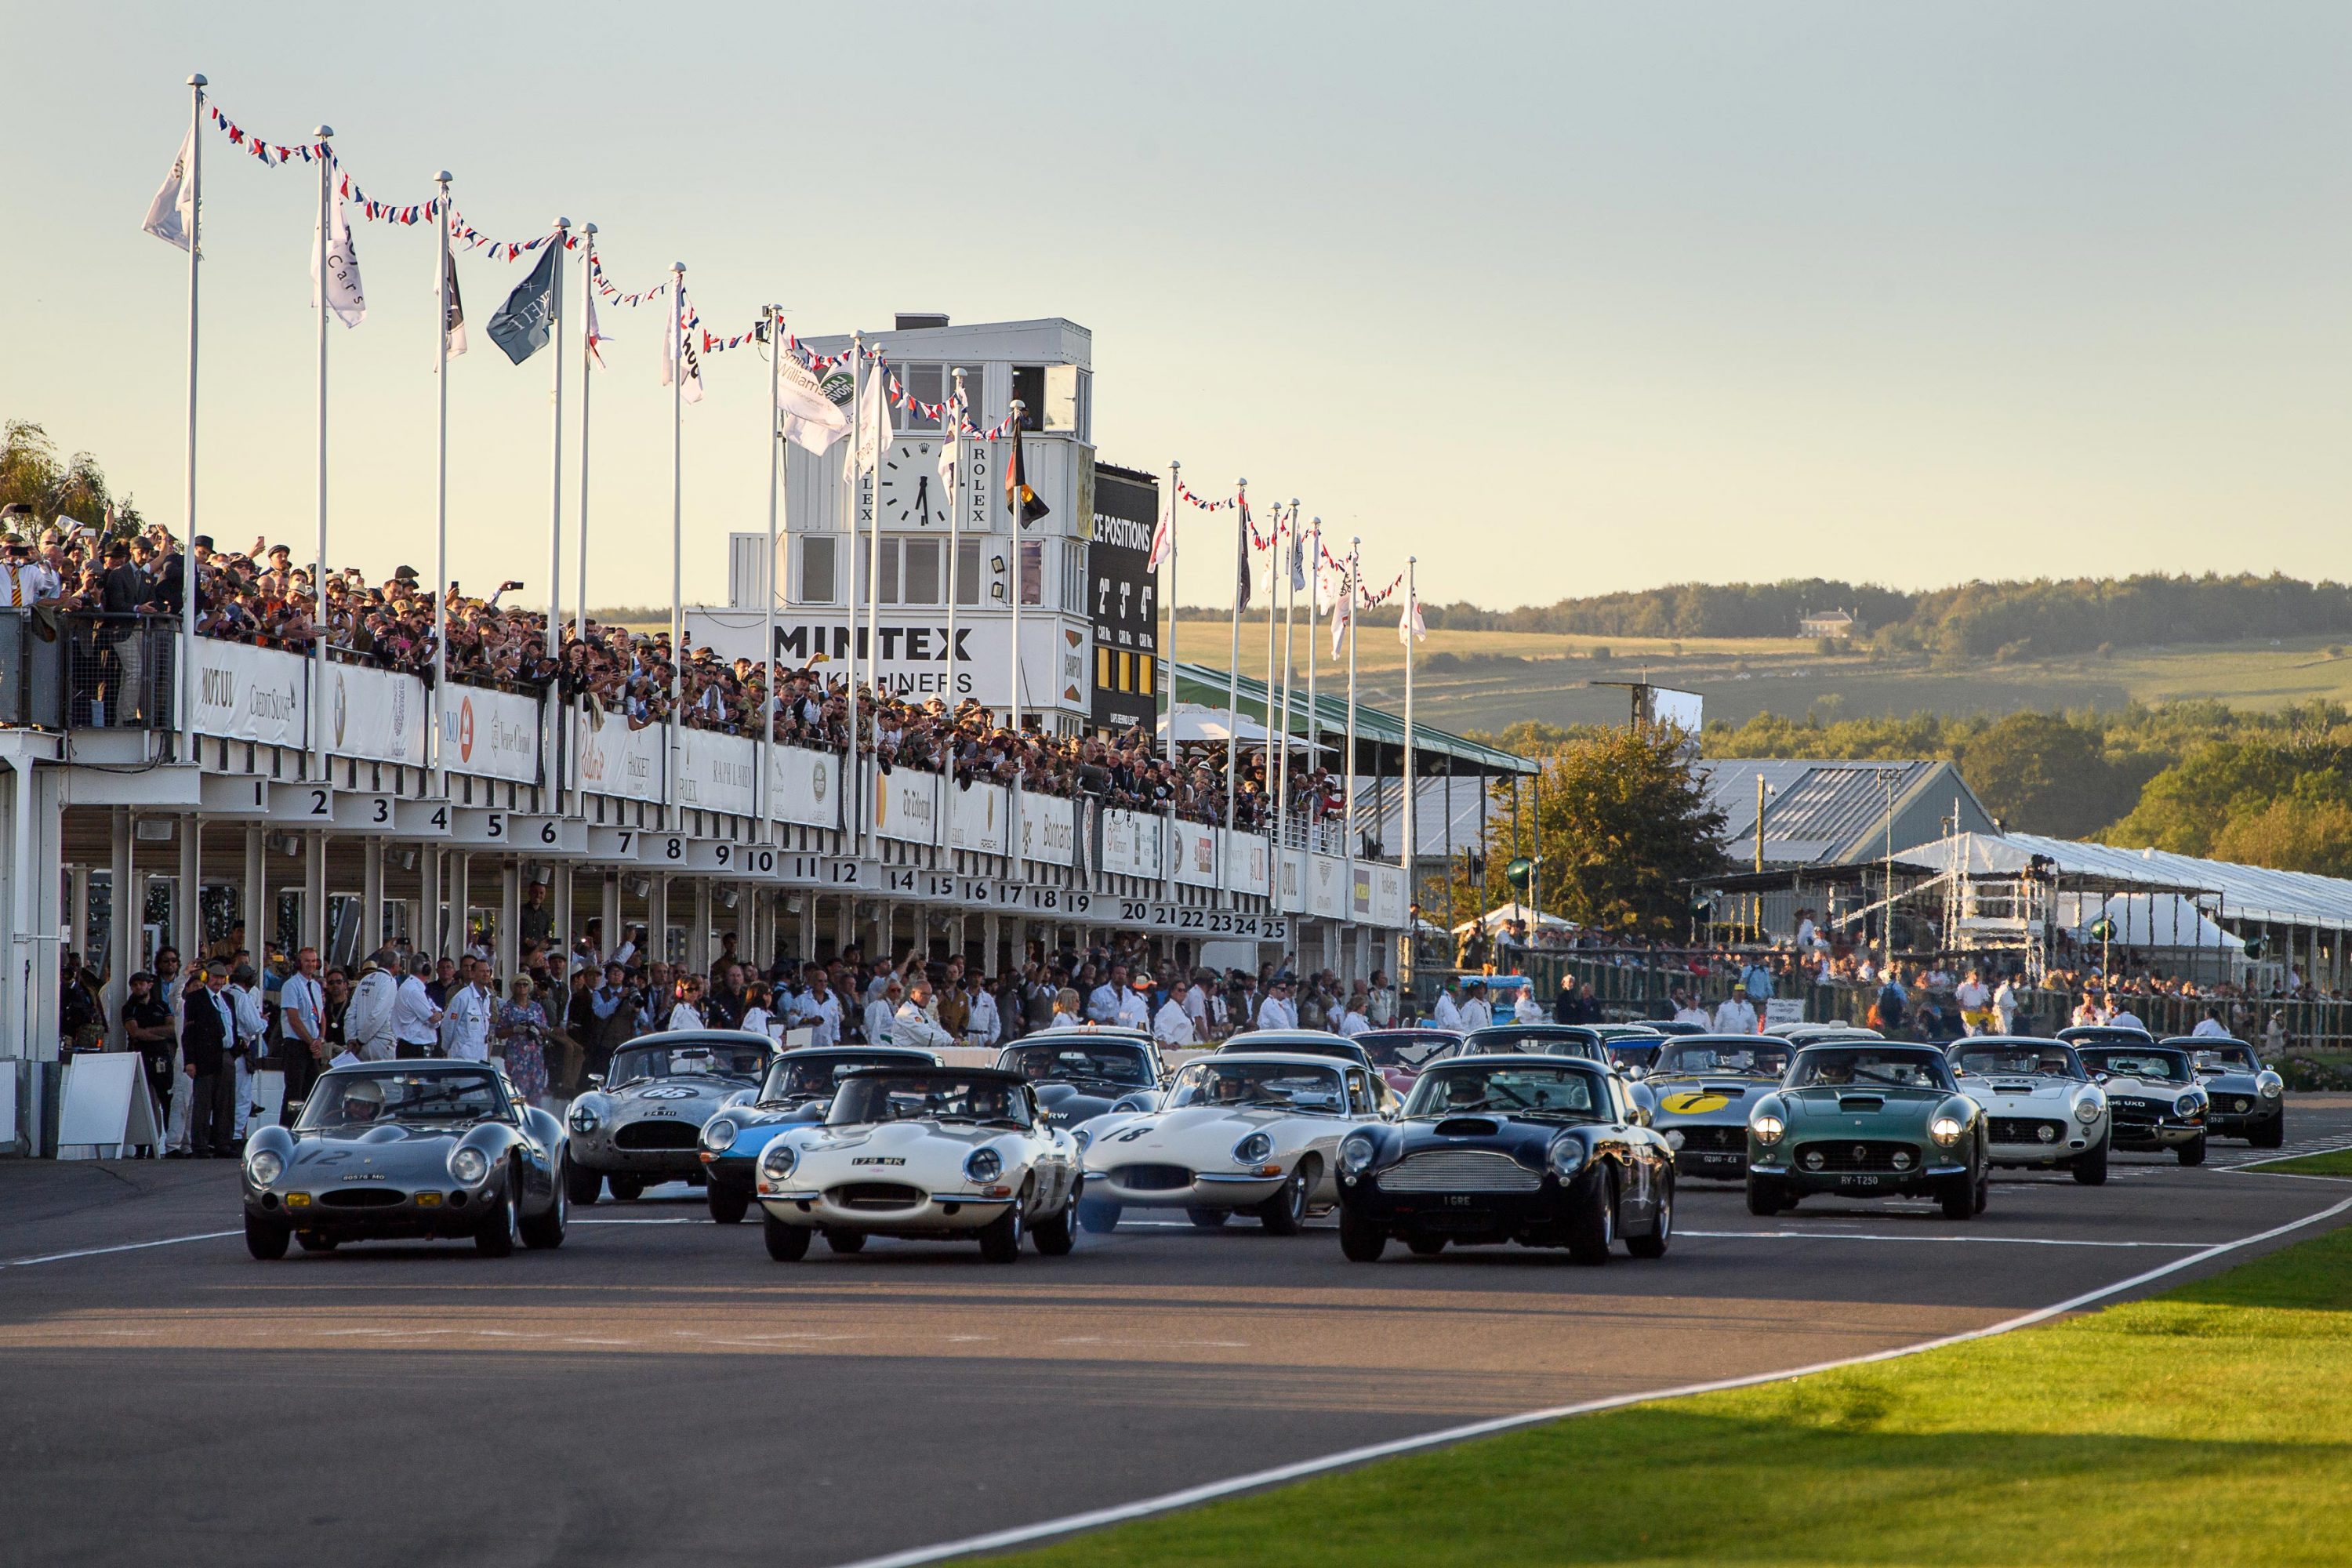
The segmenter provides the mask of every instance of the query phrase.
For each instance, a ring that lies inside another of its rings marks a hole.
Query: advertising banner
[[[1218,829],[1181,819],[1174,826],[1175,863],[1173,875],[1176,881],[1191,886],[1213,887],[1218,886],[1217,848]]]
[[[539,780],[540,712],[537,699],[514,693],[453,683],[443,688],[440,705],[443,752],[447,766],[457,772],[521,783],[535,783]]]
[[[1157,816],[1113,808],[1104,810],[1102,870],[1110,874],[1157,879],[1161,876],[1160,845],[1166,820]]]
[[[206,735],[298,747],[306,745],[310,662],[294,654],[203,637],[195,639],[196,684],[194,717],[195,730]]]
[[[756,741],[685,727],[680,736],[677,804],[682,806],[750,816],[757,811],[758,755]]]
[[[1005,786],[984,782],[973,782],[961,785],[950,783],[942,792],[948,805],[950,847],[959,850],[1001,856],[1008,854],[1011,838],[1010,792]]]
[[[591,793],[642,802],[661,801],[667,728],[658,723],[633,730],[625,717],[583,702],[572,716],[576,777],[582,788]]]
[[[1320,919],[1345,919],[1347,910],[1346,863],[1342,858],[1317,854],[1307,855],[1307,883],[1306,910]]]
[[[1257,833],[1235,831],[1225,836],[1231,889],[1235,892],[1265,896],[1271,892],[1271,842]]]
[[[939,774],[901,765],[886,773],[877,771],[867,790],[873,805],[868,826],[877,836],[902,842],[934,847],[939,841]]]
[[[871,637],[862,616],[856,620],[856,637],[859,679],[910,701],[942,697],[954,703],[971,697],[992,706],[1005,705],[1010,647],[1009,617],[988,618],[967,607],[961,612],[950,641],[944,606],[919,609],[885,605]],[[782,665],[798,668],[823,655],[835,671],[847,666],[851,645],[851,619],[845,612],[793,608],[777,612],[775,658]],[[709,645],[724,658],[759,658],[764,616],[755,611],[695,607],[685,614],[688,642]]]
[[[1020,798],[1020,854],[1023,858],[1055,865],[1077,864],[1075,804],[1067,799],[1024,792]]]
[[[1373,893],[1371,920],[1375,924],[1393,929],[1403,929],[1407,922],[1406,877],[1402,868],[1376,864],[1372,870]]]
[[[780,744],[773,749],[771,771],[772,814],[778,821],[822,828],[836,828],[841,826],[842,758],[835,753]]]
[[[331,662],[328,667],[327,716],[330,752],[341,755],[421,766],[426,762],[427,712],[425,683],[419,679],[385,670]]]
[[[1150,541],[1160,507],[1157,476],[1095,463],[1093,512],[1087,558],[1089,614],[1093,638],[1091,720],[1099,728],[1156,723],[1155,667],[1158,634],[1157,574],[1149,566]]]

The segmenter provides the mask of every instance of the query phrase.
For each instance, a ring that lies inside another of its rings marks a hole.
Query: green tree
[[[2130,787],[2117,785],[2098,731],[2057,715],[2028,712],[2009,715],[1954,747],[1962,775],[1987,807],[2004,826],[2071,839],[2090,836],[2116,818],[2131,798]]]
[[[0,426],[0,505],[20,503],[29,508],[42,527],[61,516],[98,528],[111,521],[116,534],[137,532],[144,523],[129,494],[115,501],[100,465],[92,454],[81,451],[61,460],[57,447],[41,425],[24,420],[10,420]]]

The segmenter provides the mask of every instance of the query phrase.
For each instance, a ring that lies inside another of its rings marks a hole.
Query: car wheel
[[[339,1238],[330,1237],[315,1232],[296,1232],[293,1237],[303,1252],[322,1253],[333,1251],[339,1244]]]
[[[1972,1215],[1981,1215],[1989,1205],[1990,1190],[1990,1168],[1979,1170],[1973,1190],[1973,1202]]]
[[[1671,1236],[1673,1211],[1673,1194],[1668,1190],[1661,1194],[1652,1233],[1648,1236],[1626,1238],[1625,1246],[1629,1254],[1636,1258],[1657,1259],[1666,1253]]]
[[[1023,1202],[1016,1200],[995,1220],[979,1230],[978,1237],[982,1258],[991,1263],[1008,1264],[1018,1260],[1024,1230]]]
[[[500,1197],[480,1222],[474,1237],[478,1250],[485,1256],[501,1258],[509,1256],[515,1250],[519,1238],[518,1204],[510,1193]]]
[[[1977,1182],[1964,1175],[1948,1179],[1939,1193],[1938,1197],[1944,1217],[1954,1220],[1964,1220],[1972,1217],[1977,1211]]]
[[[2099,1145],[2074,1159],[2071,1166],[2072,1174],[2077,1183],[2087,1185],[2101,1185],[2106,1182],[2108,1173],[2109,1143],[2104,1140]]]
[[[723,1186],[714,1182],[706,1188],[706,1202],[710,1215],[714,1222],[724,1225],[739,1224],[748,1214],[751,1194],[738,1189]]]
[[[607,1178],[607,1184],[614,1198],[619,1201],[634,1201],[641,1197],[646,1184],[644,1177],[615,1175]]]
[[[1339,1225],[1341,1249],[1344,1257],[1350,1261],[1363,1263],[1376,1262],[1381,1255],[1388,1238],[1386,1231],[1377,1224],[1352,1215],[1342,1206]]]
[[[1053,1215],[1038,1220],[1031,1229],[1036,1251],[1042,1255],[1057,1257],[1068,1255],[1074,1248],[1076,1238],[1075,1202],[1066,1199],[1062,1208]]]
[[[249,1254],[257,1260],[278,1260],[286,1256],[291,1238],[291,1229],[285,1225],[248,1213],[245,1215],[245,1237]]]
[[[522,1217],[518,1225],[520,1237],[526,1246],[536,1250],[547,1250],[560,1247],[564,1241],[568,1226],[568,1173],[560,1172],[552,1185],[552,1196],[547,1208],[540,1215]],[[568,1165],[568,1155],[559,1157]]]
[[[602,1194],[604,1184],[603,1175],[595,1170],[570,1162],[567,1154],[565,1181],[569,1200],[574,1205],[585,1207],[593,1205]]]
[[[771,1215],[765,1215],[763,1228],[766,1249],[772,1259],[781,1262],[794,1262],[804,1258],[810,1247],[812,1233],[810,1227],[788,1225]]]
[[[2252,1147],[2266,1149],[2277,1149],[2283,1146],[2284,1126],[2283,1111],[2250,1134],[2249,1142]]]
[[[1746,1180],[1747,1208],[1751,1215],[1761,1217],[1771,1217],[1779,1213],[1785,1205],[1776,1184],[1768,1178],[1750,1173]]]
[[[1588,1267],[1606,1264],[1616,1238],[1616,1203],[1612,1181],[1605,1169],[1592,1173],[1583,1198],[1572,1200],[1576,1205],[1569,1225],[1569,1253],[1572,1261]]]
[[[1302,1159],[1280,1191],[1272,1198],[1260,1205],[1255,1211],[1267,1233],[1279,1236],[1297,1235],[1303,1227],[1307,1207],[1307,1198],[1314,1185],[1315,1167],[1312,1158]]]
[[[1085,1200],[1078,1205],[1078,1222],[1084,1229],[1093,1234],[1108,1235],[1116,1230],[1122,1212],[1120,1205],[1098,1200]]]
[[[1202,1207],[1191,1207],[1185,1211],[1189,1220],[1193,1226],[1203,1229],[1217,1229],[1224,1226],[1231,1217],[1231,1211],[1223,1209]]]
[[[1407,1247],[1413,1255],[1421,1257],[1434,1257],[1442,1254],[1446,1245],[1446,1238],[1442,1236],[1419,1235],[1406,1237]]]
[[[2207,1150],[2207,1138],[2201,1133],[2190,1142],[2178,1146],[2177,1152],[2179,1163],[2183,1166],[2201,1165],[2205,1161]]]
[[[827,1227],[824,1234],[829,1250],[835,1254],[847,1256],[861,1253],[867,1241],[867,1233]]]

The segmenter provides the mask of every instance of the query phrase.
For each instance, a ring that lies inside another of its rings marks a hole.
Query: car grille
[[[2152,1131],[2168,1109],[2152,1100],[2135,1099],[2116,1099],[2111,1101],[2111,1115],[2114,1127],[2122,1131]]]
[[[1916,1148],[1898,1142],[1834,1140],[1800,1144],[1794,1152],[1797,1168],[1807,1172],[1895,1172],[1897,1168],[1894,1160],[1898,1152],[1911,1156],[1904,1170],[1916,1172],[1921,1165]],[[1818,1152],[1822,1161],[1819,1165],[1812,1164],[1810,1156]]]
[[[902,1184],[856,1183],[833,1189],[829,1196],[837,1206],[856,1210],[894,1210],[919,1206],[926,1201],[928,1194],[924,1190]]]
[[[1491,1151],[1444,1150],[1416,1153],[1380,1174],[1376,1181],[1382,1191],[1399,1193],[1530,1192],[1540,1189],[1542,1178],[1505,1153]]]
[[[678,1151],[694,1149],[699,1144],[699,1130],[688,1122],[665,1119],[625,1123],[614,1134],[614,1148],[635,1151]]]
[[[1689,1152],[1744,1154],[1746,1150],[1746,1129],[1738,1125],[1677,1125],[1671,1130],[1681,1133],[1683,1151]]]
[[[2254,1102],[2251,1098],[2231,1096],[2228,1097],[2215,1097],[2211,1102],[2213,1110],[2232,1114],[2247,1114],[2254,1110]]]
[[[2063,1121],[2024,1118],[1994,1117],[1990,1120],[1990,1135],[1992,1142],[2008,1145],[2031,1145],[2063,1142],[2067,1130]]]
[[[408,1195],[401,1191],[381,1187],[358,1187],[346,1189],[333,1189],[321,1194],[319,1200],[323,1205],[341,1208],[368,1208],[395,1206],[406,1201]]]
[[[1193,1184],[1193,1173],[1188,1168],[1171,1164],[1134,1163],[1115,1168],[1109,1174],[1115,1184],[1131,1191],[1156,1191],[1183,1188]]]

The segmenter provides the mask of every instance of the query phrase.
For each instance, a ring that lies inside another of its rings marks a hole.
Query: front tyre
[[[1746,1179],[1746,1198],[1748,1210],[1753,1216],[1770,1217],[1779,1214],[1786,1205],[1778,1184],[1769,1179],[1751,1173]]]
[[[1304,1226],[1308,1197],[1313,1186],[1315,1169],[1312,1159],[1303,1159],[1277,1194],[1259,1205],[1255,1211],[1266,1233],[1278,1236],[1297,1236]]]
[[[2078,1184],[2095,1186],[2103,1184],[2107,1181],[2110,1146],[2105,1140],[2096,1147],[2075,1159],[2070,1167],[2073,1177]]]
[[[635,1176],[625,1176],[616,1174],[608,1178],[607,1184],[614,1198],[619,1201],[635,1201],[641,1196],[646,1184],[643,1178]]]
[[[1067,1200],[1055,1215],[1037,1220],[1031,1230],[1036,1252],[1045,1256],[1059,1257],[1068,1255],[1075,1247],[1076,1226],[1074,1203]]]
[[[567,1232],[569,1199],[567,1180],[560,1179],[552,1184],[552,1194],[548,1206],[541,1215],[522,1217],[519,1224],[520,1236],[525,1246],[535,1250],[550,1250],[562,1247]]]
[[[1388,1238],[1384,1228],[1370,1220],[1352,1214],[1343,1205],[1340,1215],[1339,1227],[1341,1248],[1344,1258],[1352,1262],[1370,1263],[1379,1261]]]
[[[1625,1247],[1631,1257],[1643,1259],[1656,1259],[1664,1257],[1667,1250],[1671,1236],[1673,1211],[1673,1194],[1669,1190],[1661,1194],[1652,1233],[1646,1236],[1626,1238]]]
[[[486,1257],[501,1258],[511,1256],[520,1239],[518,1206],[514,1194],[508,1193],[501,1195],[482,1220],[473,1237],[478,1250]]]
[[[2284,1127],[2283,1111],[2251,1132],[2249,1139],[2250,1146],[2262,1149],[2277,1149],[2283,1147]]]
[[[2179,1163],[2183,1166],[2200,1166],[2205,1162],[2207,1151],[2207,1137],[2201,1131],[2195,1139],[2178,1147],[2177,1153]]]
[[[315,1232],[297,1232],[294,1238],[302,1251],[312,1253],[332,1252],[339,1244],[338,1238]]]
[[[982,1258],[990,1263],[1009,1264],[1018,1260],[1024,1226],[1022,1202],[1017,1200],[1006,1207],[1005,1212],[979,1231],[978,1237]]]
[[[1977,1179],[1963,1175],[1947,1180],[1938,1195],[1943,1216],[1952,1220],[1965,1220],[1972,1217],[1978,1211],[1979,1183]]]
[[[271,1261],[283,1259],[289,1248],[292,1235],[290,1226],[248,1213],[245,1216],[245,1238],[250,1257],[257,1260]]]
[[[1568,1229],[1568,1250],[1572,1262],[1586,1266],[1599,1266],[1608,1262],[1616,1238],[1617,1208],[1612,1181],[1605,1170],[1596,1170],[1589,1176],[1585,1195],[1571,1200],[1574,1205]]]
[[[1087,1232],[1099,1235],[1108,1235],[1116,1231],[1123,1209],[1118,1204],[1097,1200],[1084,1200],[1078,1205],[1078,1223]]]
[[[772,1259],[781,1262],[796,1262],[804,1258],[810,1247],[811,1231],[809,1227],[788,1225],[768,1215],[764,1219],[763,1231],[766,1248]]]
[[[740,1222],[748,1214],[751,1194],[739,1189],[724,1186],[714,1181],[706,1187],[707,1206],[713,1222],[723,1225],[733,1225]]]
[[[1190,1207],[1185,1210],[1188,1220],[1195,1228],[1211,1230],[1222,1228],[1231,1217],[1231,1211],[1223,1209],[1202,1207]]]
[[[564,1179],[570,1202],[576,1206],[592,1207],[601,1197],[604,1187],[604,1177],[595,1170],[570,1162],[567,1157]]]

